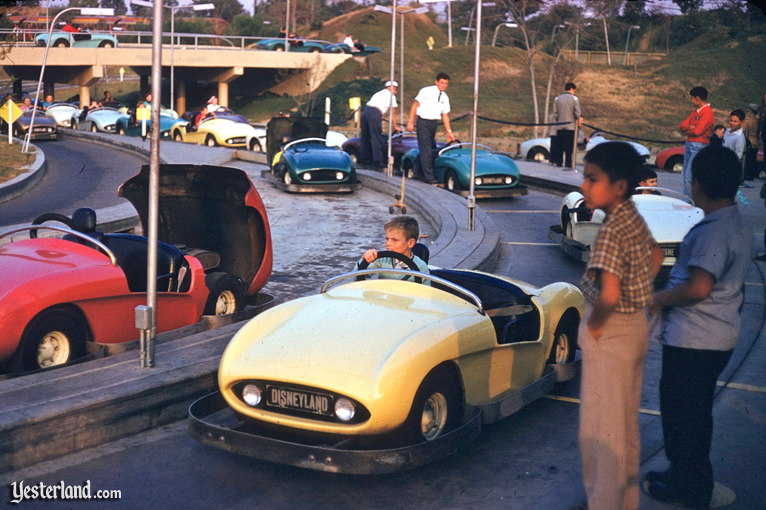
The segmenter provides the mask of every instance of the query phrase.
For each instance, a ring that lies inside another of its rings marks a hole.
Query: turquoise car
[[[318,41],[297,39],[299,40],[289,40],[289,51],[294,52],[306,52],[317,53],[322,52],[326,44]],[[256,42],[256,49],[262,50],[279,51],[285,51],[285,38],[279,38],[277,39],[267,39]]]
[[[494,152],[491,148],[477,143],[474,185],[474,194],[476,198],[504,197],[527,194],[527,187],[520,184],[520,173],[518,167],[511,157],[503,153]],[[470,187],[471,143],[456,143],[440,149],[434,163],[434,178],[448,190],[466,196]],[[405,153],[402,159],[402,170],[411,178],[422,175],[418,149],[413,149]]]
[[[57,47],[89,47],[112,48],[117,46],[117,40],[115,36],[109,34],[82,32],[67,32],[62,31],[50,34],[50,46]],[[36,36],[35,41],[37,46],[46,47],[49,35],[46,33]]]
[[[282,190],[294,192],[353,192],[358,186],[356,172],[350,156],[339,147],[327,147],[325,138],[311,137],[298,139],[288,143],[281,152],[276,155],[274,164],[271,170],[271,175]]]
[[[144,130],[142,126],[142,121],[136,121],[135,117],[130,115],[125,115],[117,119],[114,131],[118,134],[122,134],[130,136],[147,136],[151,131],[151,119],[146,120],[146,129]],[[174,110],[162,107],[160,111],[160,137],[170,139],[173,127],[179,124],[187,124],[186,120],[180,119]]]
[[[364,46],[364,50],[353,51],[346,43],[336,43],[325,45],[322,52],[329,53],[343,53],[361,57],[376,53],[382,53],[382,48],[371,46]]]

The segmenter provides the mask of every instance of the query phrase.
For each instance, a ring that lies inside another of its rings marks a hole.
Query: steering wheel
[[[56,221],[60,222],[64,224],[69,228],[73,230],[77,230],[77,229],[73,221],[68,217],[64,215],[57,213],[46,213],[37,217],[33,220],[32,225],[39,225],[44,223],[48,221]],[[31,238],[38,238],[38,233],[37,229],[32,229],[29,234]]]
[[[420,272],[420,270],[413,260],[413,259],[398,252],[385,250],[377,252],[377,258],[395,258],[405,263],[408,267],[410,269],[414,271]],[[365,269],[370,265],[363,257],[358,265],[359,270]],[[415,283],[422,283],[422,278],[418,277],[415,277]],[[358,277],[358,280],[365,278],[366,277]]]

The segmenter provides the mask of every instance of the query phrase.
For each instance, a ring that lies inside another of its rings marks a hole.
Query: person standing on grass
[[[709,140],[715,122],[714,113],[708,101],[708,91],[704,87],[696,86],[690,90],[691,101],[695,108],[678,128],[686,138],[683,165],[683,191],[686,196],[691,197],[691,164],[697,153],[709,144]]]

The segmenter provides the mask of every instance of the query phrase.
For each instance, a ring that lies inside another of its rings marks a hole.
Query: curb
[[[26,172],[18,175],[14,178],[1,184],[0,185],[0,203],[13,199],[23,194],[36,185],[43,176],[47,168],[46,158],[43,151],[39,149],[36,145],[30,143],[30,146],[35,148],[35,159]],[[14,138],[14,143],[19,144],[22,142],[18,139]]]

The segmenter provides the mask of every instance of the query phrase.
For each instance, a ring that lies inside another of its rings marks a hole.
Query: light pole
[[[22,148],[22,152],[27,153],[31,136],[33,130],[37,103],[39,100],[40,92],[45,70],[50,43],[52,36],[52,30],[55,25],[57,19],[66,12],[77,10],[84,15],[91,15],[95,16],[102,15],[109,16],[114,14],[114,10],[110,8],[98,8],[70,7],[59,12],[53,19],[48,28],[48,36],[46,42],[45,50],[36,92],[35,101],[35,106],[32,110],[30,125],[26,134]]]
[[[404,57],[405,53],[404,48],[404,14],[421,14],[429,11],[427,7],[419,7],[417,8],[399,8],[398,13],[400,16],[400,74],[398,84],[399,82],[399,97],[400,111],[404,112]]]
[[[375,5],[374,10],[387,13],[390,12],[392,16],[391,29],[391,46],[390,69],[390,75],[389,80],[393,82],[395,79],[394,75],[395,69],[396,41],[396,24],[397,0],[393,0],[391,8],[385,6]],[[393,93],[390,99],[388,113],[389,117],[388,136],[387,161],[386,174],[389,178],[393,176],[393,163],[391,139],[393,132],[393,112],[392,108],[393,104]]]
[[[161,5],[165,8],[170,9],[171,13],[171,36],[170,40],[171,46],[170,84],[170,108],[175,110],[174,95],[174,51],[175,41],[174,22],[175,12],[181,9],[190,8],[195,11],[207,11],[215,9],[215,5],[211,3],[205,4],[197,4],[173,6],[171,5]],[[131,3],[138,6],[147,7],[152,7],[155,5],[152,2],[144,0],[131,0]]]
[[[562,24],[556,24],[558,25],[554,25],[551,35],[551,41],[553,41],[556,32],[558,28],[566,28],[566,25]]]
[[[503,27],[512,28],[519,26],[515,23],[511,22],[505,22],[498,24],[495,28],[491,44],[493,47],[496,45],[496,41],[499,29]]]
[[[626,43],[623,61],[623,65],[626,65],[627,63],[628,46],[629,44],[631,32],[634,29],[639,30],[641,27],[637,25],[632,25],[634,26],[629,27],[627,35]]]
[[[477,119],[479,88],[479,73],[482,17],[482,0],[477,0],[476,4],[476,22],[475,45],[474,78],[473,103],[471,126],[471,156],[470,169],[469,194],[467,198],[468,214],[468,230],[472,232],[475,228],[475,206],[476,202],[475,193],[476,159],[477,129]]]

